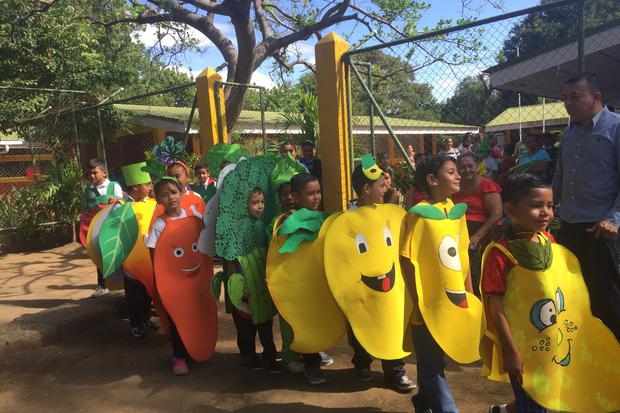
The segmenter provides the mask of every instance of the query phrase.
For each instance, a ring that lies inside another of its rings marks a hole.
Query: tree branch
[[[295,65],[302,65],[314,73],[316,73],[316,67],[303,59],[299,59],[289,62],[284,61],[284,56],[276,53],[273,57],[279,65],[289,71],[291,71]]]
[[[263,3],[262,0],[253,0],[254,9],[257,22],[263,39],[270,37],[272,33],[265,15],[265,11],[263,7]]]

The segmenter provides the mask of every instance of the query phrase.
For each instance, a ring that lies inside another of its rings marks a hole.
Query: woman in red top
[[[502,204],[499,186],[493,181],[478,174],[478,160],[474,154],[467,153],[460,156],[457,163],[458,171],[461,177],[460,191],[453,195],[453,202],[458,203],[465,203],[468,207],[466,214],[467,225],[470,238],[469,256],[473,288],[476,295],[480,297],[479,286],[482,254],[487,245],[499,236],[498,224],[502,216]]]

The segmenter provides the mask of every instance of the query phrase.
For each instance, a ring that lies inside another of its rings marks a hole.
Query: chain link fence
[[[570,0],[544,5],[388,43],[350,51],[345,56],[349,77],[348,91],[351,146],[354,160],[367,152],[388,154],[391,164],[411,165],[417,158],[451,148],[479,151],[481,158],[489,156],[500,158],[503,149],[513,150],[514,144],[518,156],[526,150],[523,143],[526,137],[546,132],[544,145],[556,146],[569,120],[561,99],[563,84],[571,76],[585,69],[599,73],[602,79],[604,104],[613,105],[620,101],[620,74],[609,69],[618,62],[620,31],[620,2],[605,2]]]

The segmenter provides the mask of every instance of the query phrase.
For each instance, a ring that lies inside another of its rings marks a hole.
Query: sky
[[[211,42],[198,31],[194,31],[192,34],[198,42],[201,52],[188,52],[181,56],[176,64],[178,70],[186,73],[194,77],[208,66],[216,67],[223,63],[223,59]],[[451,19],[455,20],[461,17],[461,0],[430,0],[430,10],[425,10],[418,27],[434,27],[442,19]],[[480,72],[483,68],[474,65],[470,67],[459,67],[457,71],[449,68],[441,69],[434,68],[433,81],[437,82],[436,91],[441,90],[442,96],[435,95],[440,100],[452,92],[460,79],[468,73],[474,74]],[[504,0],[504,7],[500,10],[487,5],[476,15],[478,19],[497,15],[537,5],[539,0]],[[271,78],[270,73],[273,60],[269,59],[253,74],[252,83],[270,88],[274,87],[279,80]],[[314,63],[314,44],[317,40],[312,36],[311,41],[299,42],[291,48],[309,62]],[[156,30],[151,26],[147,26],[144,32],[139,34],[139,40],[147,46],[153,45],[156,41]],[[226,36],[234,38],[234,30],[230,22],[221,16],[216,16],[216,25]],[[337,33],[346,33],[351,31],[350,22],[332,29]],[[292,80],[299,76],[303,71],[301,65],[292,76]],[[431,78],[430,74],[426,74],[422,71],[419,78]],[[164,38],[163,43],[169,45],[173,40]],[[502,41],[495,36],[493,40],[497,43]],[[225,76],[225,68],[221,73]]]

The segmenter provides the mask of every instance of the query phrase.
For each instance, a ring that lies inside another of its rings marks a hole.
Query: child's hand
[[[518,351],[514,350],[515,351],[508,351],[504,352],[503,359],[504,365],[504,369],[509,375],[512,380],[516,380],[519,384],[523,385],[523,361],[521,356]]]

